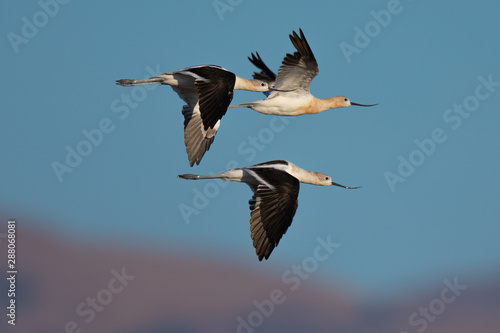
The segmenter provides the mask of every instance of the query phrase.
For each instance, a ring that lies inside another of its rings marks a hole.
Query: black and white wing
[[[184,117],[184,141],[190,165],[199,164],[206,151],[208,151],[213,141],[220,123],[218,123],[213,127],[206,129],[203,124],[199,107],[199,97],[197,89],[194,87],[176,87],[172,86],[172,88],[186,104],[182,109],[182,113]]]
[[[272,168],[263,168],[247,169],[243,169],[259,181],[260,185],[249,185],[254,193],[252,198],[249,202],[251,213],[250,223],[251,235],[256,252],[259,260],[268,259],[274,249],[291,224],[298,205],[298,196],[300,184],[298,180],[286,172]]]
[[[208,151],[213,142],[218,129],[220,125],[220,119],[224,116],[233,97],[233,91],[236,78],[234,74],[218,66],[212,65],[194,66],[176,72],[191,76],[195,79],[193,88],[186,88],[172,87],[187,104],[183,106],[182,112],[184,116],[184,139],[190,165],[199,164],[206,151]]]
[[[318,64],[312,51],[301,29],[299,29],[300,35],[299,37],[294,30],[290,38],[291,41],[297,50],[294,54],[287,54],[283,60],[276,79],[275,88],[280,90],[303,91],[309,92],[311,82],[319,72]]]
[[[195,85],[199,94],[199,102],[201,115],[205,129],[213,128],[225,114],[233,98],[233,92],[236,80],[236,75],[218,66],[211,65],[209,66],[200,66],[192,67],[188,70],[196,75]]]

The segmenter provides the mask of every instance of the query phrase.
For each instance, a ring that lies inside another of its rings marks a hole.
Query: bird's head
[[[251,90],[255,91],[260,92],[265,92],[270,90],[269,84],[267,82],[259,80],[252,80],[251,83],[254,89]]]
[[[336,108],[347,107],[352,105],[356,106],[369,107],[377,105],[378,104],[374,104],[368,105],[351,102],[350,99],[344,96],[336,96],[331,98],[335,104]]]
[[[331,177],[325,174],[318,172],[314,172],[315,178],[316,178],[314,182],[312,182],[316,185],[327,186],[332,186],[332,185],[340,187],[347,189],[356,189],[360,187],[350,187],[339,184],[335,182],[333,182]]]

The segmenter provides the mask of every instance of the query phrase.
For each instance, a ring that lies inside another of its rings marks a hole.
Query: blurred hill
[[[460,291],[458,296],[451,291],[443,293],[446,283],[413,293],[407,293],[399,299],[366,302],[346,293],[333,285],[310,285],[304,282],[294,291],[292,285],[279,278],[282,274],[274,274],[270,277],[234,263],[222,262],[202,254],[198,257],[183,254],[180,248],[177,252],[159,253],[145,249],[131,249],[124,245],[103,244],[90,248],[79,242],[34,229],[24,230],[18,236],[18,270],[16,291],[17,319],[15,328],[6,323],[5,314],[0,325],[2,332],[32,332],[104,332],[108,333],[207,332],[407,332],[452,332],[456,333],[483,332],[500,332],[500,279],[467,284],[467,289]],[[5,270],[1,269],[0,302],[8,305]],[[0,239],[1,253],[7,254],[5,232]],[[408,318],[415,313],[412,326]],[[420,313],[427,308],[427,317]]]

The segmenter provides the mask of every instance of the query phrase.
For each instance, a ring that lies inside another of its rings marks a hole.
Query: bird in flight
[[[170,86],[186,104],[182,110],[184,117],[184,141],[190,165],[199,164],[204,155],[209,149],[220,126],[221,119],[226,113],[228,108],[246,107],[265,114],[292,116],[317,113],[333,108],[346,107],[351,105],[366,106],[374,106],[350,102],[348,98],[343,96],[338,96],[326,99],[319,99],[310,94],[309,88],[312,80],[319,72],[317,63],[301,29],[299,37],[294,31],[290,38],[297,51],[292,55],[287,53],[277,76],[265,64],[258,53],[248,59],[262,71],[254,74],[254,80],[244,79],[219,66],[213,65],[193,66],[142,80],[120,79],[115,82],[120,86],[132,86],[158,83]],[[267,98],[253,102],[230,106],[234,90],[246,90],[266,93]]]
[[[299,183],[327,186],[333,185],[349,189],[355,189],[359,187],[349,187],[333,182],[330,176],[319,172],[314,172],[303,169],[288,161],[282,160],[275,160],[240,168],[233,169],[214,175],[206,175],[184,174],[177,177],[191,180],[208,179],[222,179],[226,181],[234,181],[247,183],[253,192],[253,196],[249,201],[251,213],[250,222],[251,237],[259,260],[268,259],[274,249],[291,224],[298,205]]]
[[[319,72],[318,64],[312,51],[303,33],[302,29],[299,29],[300,37],[295,31],[289,36],[292,43],[297,51],[293,54],[286,54],[275,80],[275,90],[268,95],[266,99],[242,104],[229,106],[229,108],[239,108],[243,107],[250,108],[258,112],[265,114],[288,116],[295,116],[307,114],[314,114],[331,109],[346,107],[353,105],[366,107],[375,105],[377,104],[367,105],[351,102],[346,96],[337,96],[325,99],[321,99],[317,98],[310,93],[310,87],[312,80],[316,77]],[[261,58],[252,54],[251,62],[262,70],[260,73],[255,73],[253,77],[258,77],[269,82],[272,78],[274,74],[263,62]]]
[[[225,114],[233,98],[233,90],[246,90],[260,92],[269,91],[270,87],[266,81],[244,79],[219,66],[213,65],[202,65],[189,67],[142,80],[120,79],[115,82],[120,86],[133,86],[158,83],[164,85],[170,85],[173,89],[186,104],[182,110],[184,117],[184,140],[190,165],[199,164],[202,158],[213,142],[222,118]]]

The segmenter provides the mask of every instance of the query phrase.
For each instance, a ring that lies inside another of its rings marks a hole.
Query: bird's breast
[[[267,99],[263,101],[261,110],[255,109],[257,111],[262,113],[278,115],[285,116],[296,116],[308,113],[307,110],[309,110],[311,103],[311,98],[308,96],[288,94],[283,95],[279,95],[272,98]]]

